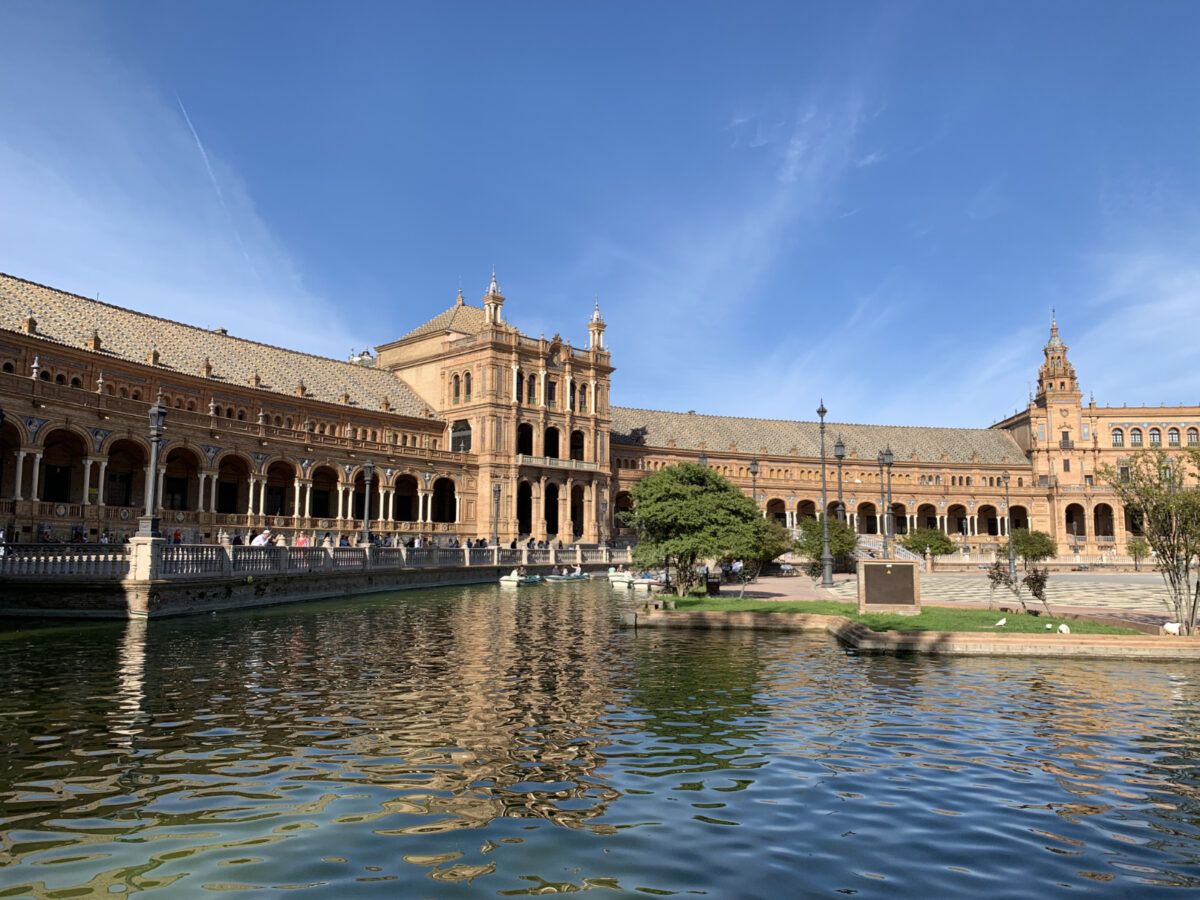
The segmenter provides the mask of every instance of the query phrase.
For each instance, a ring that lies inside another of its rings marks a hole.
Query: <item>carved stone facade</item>
[[[135,531],[154,477],[163,529],[186,542],[213,542],[222,534],[268,528],[295,537],[358,539],[367,502],[371,533],[438,542],[478,539],[592,544],[626,536],[617,516],[638,477],[677,461],[705,462],[756,496],[764,513],[791,527],[817,512],[821,499],[821,448],[818,422],[734,418],[611,407],[612,366],[598,304],[588,320],[585,348],[559,337],[533,339],[506,322],[495,275],[478,307],[458,296],[447,310],[402,337],[342,363],[145,315],[0,274],[0,523],[10,540],[120,539]],[[847,517],[861,533],[876,533],[887,479],[876,458],[885,447],[892,449],[892,510],[898,534],[919,527],[940,527],[972,550],[999,546],[1010,527],[1030,526],[1054,535],[1062,552],[1122,552],[1132,524],[1098,475],[1102,464],[1117,466],[1137,446],[1196,447],[1200,408],[1107,408],[1085,405],[1055,322],[1040,371],[1038,392],[1024,411],[987,430],[826,424],[826,478],[831,514],[839,498],[834,442],[845,445],[841,495]],[[157,399],[168,409],[160,466],[151,477],[147,412]]]

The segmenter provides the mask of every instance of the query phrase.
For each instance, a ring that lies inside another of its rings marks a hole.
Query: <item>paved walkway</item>
[[[1169,595],[1158,573],[1124,574],[1084,573],[1056,573],[1051,575],[1047,587],[1047,600],[1055,612],[1084,614],[1103,611],[1105,615],[1159,624],[1174,618],[1168,605]],[[922,605],[988,607],[989,603],[1011,607],[1017,604],[1011,593],[1002,588],[993,595],[986,575],[925,573],[920,580]],[[805,575],[787,577],[763,577],[746,587],[746,599],[793,601],[832,599],[852,602],[857,600],[857,581],[854,575],[834,575],[835,587],[827,591]],[[726,596],[737,596],[736,585],[724,585],[721,593]],[[1031,601],[1031,607],[1041,606],[1035,601]]]

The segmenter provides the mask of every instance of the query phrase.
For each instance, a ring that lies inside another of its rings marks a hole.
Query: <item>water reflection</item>
[[[0,897],[162,889],[170,896],[241,887],[436,896],[516,895],[598,889],[753,897],[815,892],[1029,895],[1072,891],[1142,893],[1161,885],[1193,885],[1200,872],[1196,770],[1196,669],[1176,666],[906,658],[852,654],[827,641],[797,636],[621,631],[614,596],[605,586],[567,584],[516,593],[487,588],[451,589],[177,621],[9,630],[0,636],[0,738],[9,749],[0,780],[0,816],[9,863],[0,867]]]

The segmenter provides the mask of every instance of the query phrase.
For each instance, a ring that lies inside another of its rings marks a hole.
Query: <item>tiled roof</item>
[[[159,350],[161,371],[202,376],[206,356],[212,367],[213,383],[249,387],[256,372],[261,380],[259,389],[294,396],[300,383],[305,385],[309,399],[338,404],[343,393],[348,393],[353,405],[365,411],[379,412],[386,396],[393,414],[421,416],[427,406],[411,389],[390,372],[271,346],[152,316],[75,295],[0,273],[0,330],[19,331],[30,310],[37,323],[37,336],[76,348],[87,348],[94,328],[101,338],[101,353],[146,366],[152,349]]]
[[[738,454],[748,458],[765,453],[774,456],[796,455],[811,459],[820,457],[819,422],[743,418],[611,407],[613,445],[643,444],[664,449],[671,440],[676,448],[696,451],[704,441],[706,452],[714,456],[728,454],[731,445],[736,445]],[[856,451],[859,459],[875,460],[880,450],[889,445],[897,462],[911,461],[914,452],[921,462],[941,462],[944,453],[951,463],[971,463],[976,454],[980,465],[1001,465],[1006,456],[1012,466],[1028,466],[1027,457],[1008,432],[997,429],[975,429],[847,424],[826,421],[826,454],[832,460],[833,444],[840,436],[846,446],[847,458]]]
[[[450,331],[470,335],[476,334],[485,328],[485,311],[481,308],[470,306],[463,303],[456,304],[403,336],[400,340]]]

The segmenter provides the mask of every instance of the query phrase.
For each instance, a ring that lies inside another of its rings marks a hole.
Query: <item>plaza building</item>
[[[611,406],[612,362],[598,303],[580,315],[581,347],[562,337],[528,336],[508,322],[495,274],[477,307],[458,295],[447,309],[402,336],[341,361],[271,346],[104,303],[0,274],[0,520],[9,541],[122,539],[135,532],[153,481],[163,530],[185,543],[213,542],[229,534],[271,527],[289,539],[373,535],[443,544],[473,540],[595,544],[630,538],[619,517],[638,478],[676,462],[699,462],[721,472],[755,498],[764,514],[794,528],[821,508],[822,434],[819,422],[727,417]],[[966,549],[985,551],[999,547],[1012,527],[1031,527],[1053,535],[1062,553],[1123,552],[1125,538],[1138,529],[1099,475],[1104,464],[1118,470],[1138,447],[1197,447],[1200,407],[1109,408],[1086,405],[1054,322],[1033,396],[1025,409],[990,428],[967,429],[824,423],[828,509],[865,535],[878,534],[889,513],[897,535],[916,528],[941,528]],[[157,471],[152,472],[148,412],[157,401],[168,410]],[[884,470],[878,459],[886,447],[895,461]]]

